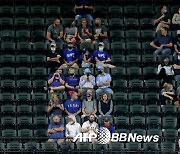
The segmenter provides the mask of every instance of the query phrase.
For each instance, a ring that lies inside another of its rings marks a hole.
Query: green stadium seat
[[[166,116],[176,116],[177,114],[177,107],[173,105],[169,104],[168,104],[164,106],[162,106],[162,113]]]
[[[124,36],[124,32],[121,30],[117,30],[119,29],[115,30],[111,30],[110,33],[110,37],[113,43],[115,41],[119,41],[123,40]]]
[[[1,45],[1,49],[4,50],[15,50],[15,43],[11,42],[2,42]]]
[[[1,123],[3,131],[5,129],[15,129],[16,123],[16,117],[8,116],[4,116],[6,117],[1,117]]]
[[[33,108],[33,112],[35,116],[43,116],[47,115],[47,105],[46,107],[43,103],[42,105],[35,105]]]
[[[60,19],[63,20],[61,22],[63,26],[67,26],[69,22],[75,20],[72,18],[64,18]]]
[[[155,92],[147,92],[149,93],[145,93],[145,100],[146,100],[148,104],[157,104],[158,101],[159,103],[159,94]]]
[[[8,152],[13,151],[19,151],[20,152],[23,148],[22,147],[22,143],[16,142],[17,141],[13,142],[7,143],[7,151],[10,151]]]
[[[116,129],[127,129],[129,125],[129,117],[123,116],[117,116],[119,117],[114,117],[114,124]]]
[[[136,30],[130,29],[132,30],[126,30],[125,32],[126,40],[136,40],[137,41],[140,37],[140,32]]]
[[[153,21],[152,18],[142,18],[139,20],[141,29],[145,29],[148,28],[149,29],[150,28],[151,30],[154,24],[153,25]]]
[[[39,92],[43,92],[44,91],[44,87],[47,87],[47,81],[39,79],[40,80],[34,80],[33,83],[33,89],[37,92],[38,91]]]
[[[123,67],[116,67],[115,69],[114,67],[111,71],[111,75],[114,77],[118,77],[117,76],[119,77],[120,75],[123,80],[124,78],[122,77],[125,77],[126,73],[126,69]]]
[[[46,143],[41,143],[42,147],[42,150],[45,151],[56,151],[57,149],[57,144],[52,142],[44,142]]]
[[[16,5],[15,9],[15,13],[18,14],[24,15],[25,14],[29,14],[30,10],[29,12],[29,7],[25,5]]]
[[[29,80],[24,79],[20,80],[17,80],[17,88],[18,92],[30,92],[31,86],[31,81]]]
[[[40,147],[39,143],[33,142],[28,142],[24,144],[24,147],[25,151],[33,151],[34,149],[39,150],[40,148]]]
[[[74,149],[74,144],[70,142],[63,142],[59,144],[61,151],[65,153],[65,152],[70,151]]]
[[[14,98],[14,94],[12,93],[7,92],[3,93],[0,93],[0,101],[5,102],[7,104],[9,102],[13,102]]]
[[[165,137],[165,141],[176,142],[176,140],[178,136],[178,131],[175,129],[164,129],[163,132],[163,136]]]
[[[145,40],[146,41],[153,40],[155,37],[155,31],[151,30],[143,30],[141,31],[141,35],[143,42]]]
[[[95,5],[93,9],[93,14],[95,17],[104,16],[107,14],[107,8],[102,5]]]
[[[109,147],[110,151],[115,152],[117,152],[125,150],[124,144],[120,142],[111,142],[109,145]]]
[[[127,92],[127,81],[122,79],[115,79],[117,80],[113,80],[113,88],[115,92]]]
[[[41,116],[38,116],[34,117],[34,125],[36,129],[41,129],[46,128],[48,124],[48,120],[47,117]]]
[[[162,130],[160,129],[148,129],[147,131],[147,135],[157,135],[161,137],[162,137]]]
[[[28,142],[31,136],[32,138],[33,134],[33,131],[29,129],[20,129],[22,130],[18,130],[18,137],[20,137],[20,141],[21,143],[24,142]]]
[[[130,143],[126,143],[126,147],[128,151],[134,151],[138,152],[139,151],[140,152],[142,150],[141,145],[141,143],[133,142],[128,142]]]
[[[161,149],[162,153],[172,153],[176,151],[176,143],[168,142],[161,142]]]
[[[149,142],[147,143],[143,143],[143,150],[147,151],[150,150],[153,152],[155,151],[159,151],[158,143],[153,142]]]
[[[1,17],[0,20],[0,27],[6,26],[7,27],[11,27],[13,24],[13,19],[8,17]]]
[[[123,23],[123,20],[119,18],[113,18],[109,19],[109,26],[111,29],[114,28],[112,29],[117,28],[120,29],[118,28],[122,27]]]
[[[146,107],[146,111],[148,115],[148,116],[152,116],[153,115],[158,116],[160,114],[161,110],[160,106],[156,105],[152,105],[154,104],[150,105],[147,105]]]
[[[1,112],[3,116],[15,116],[16,114],[16,106],[9,104],[5,104],[7,105],[2,105],[1,108]]]
[[[143,5],[139,7],[139,12],[141,15],[142,16],[147,16],[148,17],[154,14],[153,7],[154,6],[147,5]]]
[[[147,117],[146,121],[147,119],[147,127],[151,129],[160,129],[161,127],[161,118],[157,116],[151,116]]]
[[[129,113],[129,107],[126,105],[116,105],[115,104],[114,109],[113,111],[115,112],[113,112],[115,116],[122,116],[120,115],[125,116]]]
[[[27,116],[32,115],[32,106],[28,105],[24,105],[26,104],[17,106],[17,112],[19,116]]]
[[[35,14],[40,15],[45,13],[45,7],[42,5],[32,5],[31,8],[31,14]]]
[[[32,58],[31,62],[34,64],[32,65],[36,67],[37,66],[42,66],[40,65],[44,66],[46,61],[46,56],[39,54],[35,54],[37,55],[33,55]]]
[[[1,80],[1,91],[4,92],[13,92],[13,91],[15,88],[15,81],[14,80],[6,79],[5,80]]]
[[[14,25],[19,27],[20,26],[28,26],[29,24],[29,19],[24,17],[17,17],[19,18],[15,18],[14,23]]]
[[[162,124],[164,129],[169,128],[176,128],[177,126],[177,117],[169,116],[165,116],[167,117],[163,117],[162,120]]]
[[[32,123],[33,125],[32,118],[32,117],[25,116],[21,116],[17,118],[17,121],[18,129],[32,129]]]
[[[39,28],[44,27],[45,22],[44,18],[34,17],[35,18],[31,18],[30,21],[30,25],[34,27],[34,26],[39,27]]]
[[[140,105],[136,104],[138,105],[134,104],[130,106],[130,114],[133,116],[143,116],[145,111],[145,107],[142,105]],[[132,93],[131,92],[131,94],[132,94]],[[141,99],[141,98],[140,97],[140,99]],[[132,98],[132,100],[133,100],[133,99]]]
[[[5,15],[11,14],[11,16],[14,12],[14,10],[12,6],[8,5],[2,5],[0,8],[0,15],[4,16]]]
[[[114,42],[112,42],[111,45],[111,49],[115,51],[113,52],[119,54],[124,54],[122,53],[126,50],[125,43],[118,41]]]
[[[137,29],[139,25],[138,19],[134,18],[125,18],[124,20],[125,28],[128,29],[133,28]]]
[[[6,67],[11,66],[13,67],[15,64],[15,56],[10,54],[5,54],[0,57],[1,65],[4,67],[8,66]]]
[[[47,26],[51,25],[54,21],[55,18],[53,17],[46,17],[46,24]],[[56,5],[56,7],[57,7],[57,6]]]
[[[159,92],[160,88],[159,81],[157,80],[151,79],[149,80],[145,80],[145,87],[147,92],[155,92],[153,91],[158,92]]]
[[[141,59],[140,55],[135,54],[131,54],[126,56],[127,66],[140,66],[141,64]]]
[[[80,43],[80,50],[84,50],[82,49],[87,48],[93,50],[94,48],[94,44],[89,42],[82,42],[84,43]]]
[[[55,5],[50,5],[46,7],[46,14],[49,15],[57,15],[61,13],[60,7],[59,7]]]
[[[17,30],[16,33],[16,37],[19,41],[23,40],[21,41],[29,40],[30,38],[30,31],[26,30]]]
[[[149,66],[143,68],[143,74],[145,79],[150,79],[148,78],[152,77],[156,78],[157,68],[153,67],[147,67]]]
[[[43,42],[37,42],[33,44],[33,49],[36,50],[47,50],[47,45]]]
[[[172,14],[176,13],[179,8],[179,5],[171,5],[170,10]]]
[[[141,128],[137,129],[133,129],[132,128],[131,133],[135,134],[136,132],[137,134],[138,135],[146,136],[146,130],[144,129],[139,129]]]
[[[130,118],[131,126],[132,129],[139,128],[144,128],[145,126],[145,117],[139,116],[134,116]]]
[[[34,42],[42,41],[45,40],[46,34],[46,32],[44,30],[39,29],[31,31],[31,37],[32,37]]]
[[[130,80],[129,83],[129,91],[132,92],[142,92],[143,90],[142,91],[143,87],[143,81],[142,80],[134,79],[132,80]]]
[[[128,67],[127,70],[127,74],[130,80],[131,79],[140,79],[142,75],[142,71],[140,67],[135,67],[131,66],[133,67]]]
[[[155,50],[150,46],[150,41],[145,41],[147,42],[142,42],[142,49],[144,54],[153,54]]]
[[[115,103],[116,104],[124,104],[127,100],[127,93],[119,92],[117,92],[113,94],[113,100]]]
[[[13,41],[14,37],[15,37],[14,32],[15,31],[9,30],[4,30],[0,32],[1,40],[4,41]]]
[[[142,55],[142,61],[144,66],[154,66],[155,68],[156,62],[155,64],[156,60],[156,57],[152,54],[144,54],[146,55]]]
[[[31,72],[30,68],[26,67],[20,67],[16,68],[16,76],[20,79],[29,79],[29,78],[31,74]]]
[[[124,7],[124,12],[126,15],[131,14],[137,14],[138,10],[137,6],[131,5],[127,5],[125,6]]]
[[[35,101],[46,101],[46,93],[37,92],[32,95],[32,100]]]
[[[13,140],[12,137],[16,137],[17,135],[17,134],[16,130],[10,129],[4,129],[6,130],[2,130],[2,137],[9,137],[10,138],[11,136],[11,140]]]
[[[92,149],[92,143],[86,142],[82,143],[84,142],[78,142],[77,145],[77,150],[80,152],[87,151],[91,151]]]
[[[17,49],[19,50],[26,51],[31,50],[31,43],[29,42],[18,42],[17,45]]]
[[[126,47],[128,51],[126,52],[129,54],[135,54],[139,53],[139,52],[141,49],[141,44],[139,42],[135,41],[129,41],[126,43]]]
[[[121,134],[119,133],[124,133],[129,134],[130,130],[128,129],[116,129],[115,132]]]
[[[30,66],[29,65],[31,61],[31,59],[29,55],[23,54],[19,54],[21,55],[17,55],[16,60],[16,61],[18,64],[18,66],[22,66],[24,63],[26,66]]]
[[[108,10],[110,15],[113,14],[118,14],[118,15],[122,13],[122,7],[114,5],[115,6],[109,6]]]
[[[32,69],[32,75],[34,79],[37,79],[41,78],[42,80],[42,77],[46,77],[47,75],[47,73],[46,68],[42,67],[35,67],[33,68]]]

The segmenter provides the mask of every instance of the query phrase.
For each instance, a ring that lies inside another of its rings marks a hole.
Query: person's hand
[[[174,69],[177,69],[178,65],[175,64],[173,65]]]
[[[83,43],[85,41],[82,39],[80,39],[80,42]]]
[[[69,62],[70,67],[72,64],[73,66],[73,62]]]
[[[165,17],[165,14],[164,14],[159,18],[161,19]]]
[[[79,6],[78,5],[78,9],[83,9],[83,5]]]
[[[79,89],[79,86],[75,86],[75,89]]]
[[[84,75],[84,80],[87,80],[88,76],[87,78],[87,75]]]
[[[84,8],[88,9],[87,8],[89,7],[85,5]]]
[[[161,49],[165,46],[163,44],[159,47]]]
[[[84,31],[87,33],[89,33],[89,30],[87,29]]]
[[[170,99],[173,100],[173,97],[169,96]]]

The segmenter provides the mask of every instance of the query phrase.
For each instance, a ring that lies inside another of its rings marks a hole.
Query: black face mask
[[[102,71],[100,70],[97,71],[99,72],[97,73],[102,74]]]
[[[98,27],[100,25],[97,23],[94,25]]]
[[[69,47],[67,48],[71,50],[73,48],[74,47]]]
[[[75,75],[73,73],[69,73],[70,77],[71,76]]]
[[[54,122],[55,125],[58,125],[60,123],[58,122]]]

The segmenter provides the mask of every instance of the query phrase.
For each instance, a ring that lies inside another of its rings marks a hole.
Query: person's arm
[[[110,115],[112,113],[113,107],[113,103],[111,99],[110,110],[104,115],[107,116],[105,115]]]
[[[91,130],[90,126],[89,128],[82,128],[81,131],[82,133],[86,133],[90,131]]]
[[[109,57],[106,61],[105,59],[105,62],[111,62],[111,59]]]
[[[162,96],[164,96],[172,100],[173,100],[173,97],[169,96],[165,91],[164,93],[163,91]]]
[[[156,45],[155,44],[153,40],[150,44],[150,46],[151,46],[156,49],[160,49],[161,48]]]
[[[67,137],[69,137],[69,130],[67,129],[69,129],[67,125],[66,124],[65,135]]]
[[[95,59],[96,63],[97,63],[101,62],[96,56]]]
[[[175,52],[179,53],[179,51],[176,44],[174,44],[174,46]]]
[[[48,133],[52,133],[51,134],[56,132],[57,131],[53,128],[49,129],[48,128]]]
[[[64,105],[62,104],[58,104],[57,107],[59,107],[60,110],[64,111]]]
[[[169,18],[167,22],[163,21],[161,21],[165,24],[166,24],[170,25],[171,21]]]
[[[86,32],[89,37],[93,36],[92,35],[92,34],[89,30],[88,28],[86,31]]]
[[[104,116],[104,115],[101,109],[101,101],[99,101],[98,109],[100,114],[100,115]]]
[[[65,87],[70,89],[74,89],[74,87],[73,86],[69,86],[67,82],[65,85]]]
[[[93,101],[94,105],[94,111],[91,113],[95,115],[97,112],[97,105],[96,100]]]
[[[173,47],[171,46],[173,45],[171,41],[169,44],[164,44],[160,46],[162,47]]]
[[[154,19],[154,22],[155,24],[159,23],[161,19],[165,17],[164,13],[163,15],[156,19]]]
[[[73,114],[75,116],[81,113],[81,107],[77,112]]]
[[[59,37],[59,39],[63,38],[63,31],[60,31],[58,39]]]
[[[59,132],[64,131],[64,126],[62,126],[58,128],[54,128],[55,131]]]
[[[85,111],[85,107],[84,103],[85,105],[85,100],[83,100],[82,105],[82,111],[83,115],[89,116],[88,115]]]
[[[83,5],[80,6],[76,5],[75,4],[75,9],[83,9]]]
[[[95,77],[92,75],[90,75],[90,81],[93,86],[95,86]]]
[[[53,74],[51,78],[48,80],[48,84],[50,85],[53,81],[54,77],[55,74]]]
[[[107,32],[105,32],[98,35],[101,37],[107,37],[107,35],[108,37]]]
[[[65,111],[65,112],[67,115],[71,115],[73,113],[68,112],[66,108]]]
[[[81,42],[83,42],[83,40],[80,35],[80,33],[78,33],[78,37]]]
[[[174,69],[180,69],[180,65],[175,64],[173,65]]]
[[[159,74],[161,70],[162,67],[160,63],[158,66],[157,74]]]
[[[91,6],[86,6],[85,4],[85,8],[88,9],[92,10],[93,8],[92,4]]]
[[[171,95],[175,95],[175,93],[173,92],[165,92],[166,94]]]
[[[177,14],[174,14],[172,19],[172,23],[175,24],[177,24],[176,20]]]
[[[56,41],[51,38],[51,33],[47,31],[46,37],[49,41],[54,42]]]
[[[50,105],[52,106],[48,106],[47,112],[49,112],[47,113],[51,112],[54,107],[54,105]]]
[[[83,87],[87,80],[87,77],[84,75],[80,77],[80,82],[79,83],[80,87]]]

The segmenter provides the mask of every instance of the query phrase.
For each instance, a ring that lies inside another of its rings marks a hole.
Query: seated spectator
[[[171,36],[168,35],[168,29],[164,27],[162,28],[161,29],[161,34],[163,35],[153,40],[150,44],[152,47],[156,49],[155,54],[154,52],[155,56],[159,56],[157,55],[162,54],[163,57],[167,57],[171,54],[172,40]]]
[[[180,55],[178,55],[176,60],[173,61],[174,77],[176,81],[180,80]]]
[[[83,100],[82,105],[82,114],[83,112],[82,118],[86,117],[85,118],[85,119],[91,115],[91,114],[95,115],[97,112],[97,105],[96,101],[93,97],[93,93],[92,89],[88,89],[86,95],[86,99]]]
[[[79,68],[78,64],[77,63],[79,59],[80,54],[79,53],[77,49],[75,48],[74,47],[73,43],[71,42],[68,43],[68,48],[67,48],[63,51],[63,55],[62,55],[64,62],[65,63],[61,65],[62,70],[63,69],[69,67]]]
[[[104,124],[100,127],[104,127],[106,128],[110,131],[111,135],[113,133],[115,133],[115,127],[110,123],[110,119],[106,117],[105,119],[104,117]]]
[[[46,36],[47,38],[47,43],[49,44],[51,42],[56,42],[63,43],[63,28],[60,22],[60,19],[56,18],[54,21],[54,23],[48,27]]]
[[[65,85],[64,87],[65,82],[65,78],[62,74],[62,71],[59,67],[55,72],[55,73],[50,74],[48,78],[49,90],[50,93],[52,93],[56,91],[64,91],[65,89]]]
[[[75,74],[75,69],[74,68],[70,68],[69,71],[69,77],[68,75],[65,79],[66,83],[65,86],[68,92],[69,91],[75,91],[79,89],[79,76],[78,78]]]
[[[102,94],[101,99],[99,102],[98,108],[100,116],[102,116],[111,117],[111,116],[113,109],[113,104],[112,100],[108,98],[108,94],[107,93],[103,93],[105,94]]]
[[[73,20],[69,21],[68,25],[65,29],[64,34],[64,39],[66,43],[67,41],[67,43],[71,41],[71,43],[72,41],[74,45],[76,43],[76,39],[78,30],[76,26],[75,25],[75,21],[71,21]]]
[[[172,104],[174,100],[175,93],[175,89],[174,91],[172,84],[168,83],[165,83],[162,90],[161,91],[161,104],[163,105],[168,104]]]
[[[108,36],[107,29],[105,25],[102,25],[101,19],[100,18],[96,18],[95,23],[94,30],[93,28],[94,42],[93,43],[95,44],[100,42],[104,42],[104,43],[108,42]]]
[[[117,67],[111,64],[111,60],[109,54],[108,55],[107,51],[104,50],[104,44],[105,43],[101,42],[99,44],[99,49],[94,51],[93,55],[94,59],[95,57],[96,67],[100,65],[104,66],[103,67],[113,68]]]
[[[169,29],[169,26],[171,22],[170,17],[170,16],[167,10],[167,6],[163,5],[161,8],[161,12],[157,14],[154,20],[154,22],[157,26],[156,31],[157,33],[160,29],[161,31],[161,28],[165,27]]]
[[[91,54],[89,49],[83,49],[82,61],[82,65],[80,66],[85,67],[87,68],[88,67],[94,67],[93,59],[93,55]]]
[[[93,89],[95,85],[95,78],[92,74],[91,76],[91,72],[89,68],[86,68],[84,71],[84,75],[80,77],[80,80],[79,85],[81,89],[82,87],[83,91],[85,91],[90,88]]]
[[[74,91],[72,91],[70,95],[71,97],[71,98],[66,100],[64,104],[65,111],[67,115],[72,115],[76,116],[80,114],[81,112],[82,105],[81,104],[80,100],[78,98],[78,93]]]
[[[68,124],[66,124],[66,129],[65,133],[66,137],[66,141],[74,142],[73,141],[74,137],[77,135],[79,134],[77,133],[81,133],[81,125],[80,124],[76,122],[76,117],[73,115],[69,115],[68,118]]]
[[[57,43],[53,42],[51,44],[51,51],[48,52],[47,57],[47,67],[51,68],[52,69],[56,67],[59,67],[61,64],[60,57],[61,59],[60,53],[57,49],[56,51],[56,44]]]
[[[179,55],[180,57],[180,30],[178,30],[177,33],[177,38],[175,38],[174,43],[175,55]]]
[[[82,19],[82,27],[79,27],[78,33],[78,37],[81,43],[87,42],[91,42],[92,32],[91,33],[91,28],[87,26],[88,22],[87,24],[87,19],[83,18],[85,19]]]
[[[59,100],[58,96],[56,94],[52,94],[51,97],[50,102],[49,100],[48,111],[47,112],[49,113],[50,117],[55,117],[53,116],[58,115],[59,117],[62,116],[62,111],[64,111],[64,107],[63,102]]]
[[[53,123],[49,124],[48,129],[48,134],[49,138],[48,142],[57,142],[59,144],[63,142],[64,140],[64,134],[65,136],[64,129],[64,123],[63,125],[60,121],[60,117],[56,116],[54,116],[53,119]]]
[[[112,95],[113,93],[112,89],[110,89],[111,78],[110,74],[106,73],[105,74],[104,67],[102,66],[98,66],[98,71],[99,75],[96,77],[96,82],[98,89],[96,90],[96,94],[98,95],[103,93],[105,92]]]
[[[95,115],[91,114],[89,117],[89,120],[84,122],[82,126],[82,133],[93,134],[98,134],[98,125],[95,121]],[[92,142],[97,142],[97,140],[95,139],[93,139]]]
[[[163,80],[163,83],[167,82],[171,82],[174,78],[174,71],[172,66],[169,61],[169,58],[168,57],[164,58],[165,59],[161,62],[162,63],[158,65],[158,69],[157,73],[159,77],[160,80]]]
[[[178,87],[176,91],[176,96],[177,96],[174,103],[175,106],[180,106],[180,87]]]
[[[75,9],[76,13],[75,20],[79,20],[83,18],[87,18],[87,19],[92,21],[93,19],[92,15],[93,7],[93,1],[91,0],[84,0],[86,1],[79,0],[75,0]]]
[[[179,8],[177,13],[175,13],[172,19],[173,28],[176,30],[180,30],[180,8]]]

